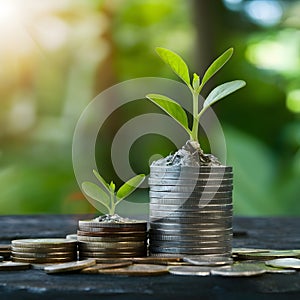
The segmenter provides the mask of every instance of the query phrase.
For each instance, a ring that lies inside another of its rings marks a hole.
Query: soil
[[[195,167],[202,166],[218,166],[223,165],[219,161],[214,155],[210,154],[205,154],[201,148],[198,142],[188,140],[184,146],[175,153],[168,156],[159,160],[153,162],[151,166],[191,166]]]
[[[106,214],[105,215],[97,217],[93,220],[95,221],[103,223],[138,223],[142,222],[142,221],[130,219],[128,218],[124,218],[120,216],[117,214],[112,215]]]

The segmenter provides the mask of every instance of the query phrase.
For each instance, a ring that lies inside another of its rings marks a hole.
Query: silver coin
[[[175,172],[157,172],[152,170],[149,178],[154,179],[162,178],[163,179],[172,179],[170,180],[179,179],[190,179],[194,180],[195,178],[200,179],[208,179],[206,178],[215,179],[229,179],[233,178],[233,174],[232,172],[228,172],[212,173],[213,172],[207,173],[200,173],[180,172],[181,171]]]
[[[215,234],[213,235],[209,233],[208,234],[196,235],[172,235],[162,234],[152,233],[149,238],[151,242],[155,240],[160,242],[167,241],[177,243],[186,243],[190,242],[199,243],[217,243],[225,241],[231,241],[232,239],[232,233]]]
[[[175,198],[169,198],[165,199],[161,198],[156,198],[152,197],[151,199],[150,197],[150,204],[157,205],[166,205],[187,206],[200,206],[200,207],[208,205],[225,205],[232,204],[232,197],[216,199],[202,200],[204,199],[196,198],[181,199]]]
[[[187,223],[193,223],[197,224],[200,223],[205,220],[220,218],[228,218],[232,217],[232,212],[226,212],[222,213],[220,212],[216,212],[208,213],[210,212],[188,214],[190,213],[189,212],[183,213],[184,212],[179,212],[155,211],[150,211],[150,216],[149,214],[150,221],[161,219],[161,218],[170,220],[174,222]]]
[[[300,256],[300,251],[290,250],[269,250],[268,252],[264,252],[246,253],[238,254],[238,258],[243,259],[263,260],[268,260],[280,258],[299,258]]]
[[[232,254],[237,254],[237,255],[242,254],[255,253],[268,252],[271,250],[267,249],[262,249],[252,248],[248,248],[242,247],[244,248],[240,248],[234,247],[236,248],[232,248]]]
[[[270,260],[265,262],[266,265],[269,266],[280,268],[296,269],[300,269],[300,259],[296,258],[278,258],[280,259],[276,259]]]
[[[199,208],[199,204],[195,205],[182,204],[181,206],[169,204],[168,205],[164,204],[162,204],[150,203],[149,208],[150,206],[150,210],[163,211],[181,211],[185,212],[190,211],[192,212],[204,210],[207,211],[226,211],[234,209],[232,204],[215,205],[209,203],[204,206],[204,205]]]
[[[145,241],[139,242],[100,242],[88,242],[80,241],[79,246],[88,245],[96,247],[116,249],[126,247],[124,248],[133,247],[143,247],[141,246],[145,245]]]
[[[233,184],[233,179],[194,179],[196,180],[190,179],[175,179],[173,180],[158,178],[157,179],[149,178],[148,183],[150,187],[155,186],[175,186],[182,187],[186,186],[187,187],[191,186],[196,187],[200,187],[198,188],[209,186],[232,186]]]
[[[57,247],[76,247],[76,241],[59,238],[46,238],[42,239],[24,239],[14,240],[11,242],[13,247],[20,247],[20,248],[24,247],[28,247],[33,248],[31,247],[38,248]]]
[[[185,256],[183,259],[184,261],[194,265],[201,266],[214,266],[229,265],[233,264],[233,259],[228,257],[220,257],[222,256],[216,257],[205,257],[197,255],[193,255],[195,256]]]
[[[205,249],[210,248],[214,249],[219,248],[226,251],[231,250],[231,241],[211,242],[213,243],[203,242],[187,242],[183,241],[179,242],[161,241],[156,241],[150,240],[150,249],[156,248],[157,247],[169,249],[171,248],[174,249],[194,249],[192,250],[199,249]]]
[[[149,250],[152,253],[158,253],[156,252],[162,253],[183,254],[203,255],[206,254],[217,254],[221,256],[227,255],[231,252],[231,248],[229,247],[230,248],[223,247],[225,248],[217,247],[211,247],[207,248],[203,247],[193,247],[195,248],[187,247],[180,247],[182,248],[176,247],[160,247],[156,246],[154,247],[150,245]]]
[[[217,275],[231,277],[246,277],[260,275],[266,273],[266,270],[250,263],[239,263],[231,266],[221,267],[222,268],[213,269],[211,272],[212,275]]]
[[[12,252],[12,256],[14,257],[25,258],[68,258],[75,259],[73,258],[77,257],[77,252],[62,252],[44,253],[32,252],[34,253],[27,252],[29,253],[21,252]]]
[[[66,237],[66,239],[75,240],[77,240],[77,234],[68,234]]]
[[[166,185],[152,185],[154,186],[150,186],[150,191],[157,192],[171,192],[182,193],[180,192],[187,193],[191,193],[210,192],[226,192],[231,191],[233,190],[233,186],[226,185],[222,186],[205,186],[201,187],[195,186],[182,186],[172,185],[174,186]]]
[[[142,229],[146,229],[147,225],[147,221],[132,220],[132,222],[125,223],[111,222],[101,222],[93,220],[80,220],[78,225],[80,226],[92,228],[105,228],[105,229],[109,228],[113,229],[120,228],[126,228],[136,230]]]
[[[173,229],[175,228],[163,229],[160,228],[156,229],[150,228],[149,232],[151,236],[151,234],[155,234],[172,235],[177,236],[177,238],[182,235],[185,236],[192,236],[196,235],[201,236],[202,234],[213,235],[218,235],[226,233],[232,233],[232,227],[228,228],[219,228],[199,229],[194,227],[190,229]]]
[[[190,166],[159,166],[151,165],[150,168],[150,173],[158,171],[163,172],[175,172],[177,171],[195,173],[208,173],[212,172],[213,173],[228,172],[232,172],[232,167],[228,166],[198,166],[194,167]]]
[[[206,229],[215,228],[217,229],[228,228],[232,227],[232,218],[223,219],[219,219],[203,220],[201,222],[195,223],[187,223],[177,222],[172,221],[161,218],[150,222],[150,228],[168,229],[172,228],[177,229],[188,229],[186,230],[195,229]]]
[[[53,273],[58,273],[74,271],[80,270],[94,265],[96,264],[96,261],[93,259],[89,259],[89,260],[80,261],[65,263],[59,264],[57,265],[47,266],[43,269],[47,272],[46,273],[52,274]]]
[[[108,242],[106,243],[115,242],[145,242],[146,239],[142,237],[143,238],[131,236],[127,237],[108,237],[90,236],[84,236],[78,235],[78,241],[97,242]]]
[[[211,268],[207,267],[189,266],[179,266],[177,267],[169,267],[168,269],[170,274],[177,275],[200,276],[209,276],[211,271]]]
[[[186,200],[191,198],[196,200],[198,197],[198,200],[208,200],[224,198],[232,197],[232,191],[226,192],[196,192],[188,193],[168,192],[159,192],[155,191],[155,192],[150,190],[149,193],[150,199],[154,198],[165,199],[180,199],[183,201],[180,203],[184,203]]]

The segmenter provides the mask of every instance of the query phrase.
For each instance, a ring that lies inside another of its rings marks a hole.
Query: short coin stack
[[[12,260],[16,262],[35,263],[37,264],[42,263],[57,263],[68,262],[72,261],[77,260],[77,242],[75,241],[59,238],[47,238],[43,239],[28,239],[12,240]]]
[[[147,255],[147,222],[121,218],[117,215],[106,215],[95,219],[83,221],[79,221],[79,229],[77,233],[80,259],[94,258],[98,259],[111,258],[142,257]]]
[[[224,166],[210,166],[192,167],[170,166],[152,166],[149,179],[150,193],[150,252],[154,255],[163,255],[167,254],[176,255],[180,254],[197,255],[225,256],[230,257],[231,253],[232,233],[232,200],[233,178],[232,168]]]

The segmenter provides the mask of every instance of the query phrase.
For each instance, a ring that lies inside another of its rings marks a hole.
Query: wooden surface
[[[262,276],[250,278],[226,278],[214,276],[208,277],[175,276],[171,275],[148,277],[135,277],[100,275],[69,274],[49,275],[40,270],[28,270],[26,271],[0,272],[0,299],[125,299],[240,299],[300,299],[300,271],[293,275],[275,274],[266,274]],[[300,249],[300,218],[234,218],[234,239],[233,246],[238,247],[253,247],[279,249]],[[43,216],[0,216],[0,243],[7,243],[16,238],[41,237],[63,237],[67,234],[76,233],[78,219],[86,218],[82,216],[61,216],[45,215]]]

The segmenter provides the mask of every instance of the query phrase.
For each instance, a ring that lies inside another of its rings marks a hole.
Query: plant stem
[[[193,90],[192,92],[193,98],[193,124],[192,129],[191,136],[190,136],[193,141],[197,141],[198,143],[198,128],[199,124],[198,109],[198,97],[199,93],[197,91]]]

